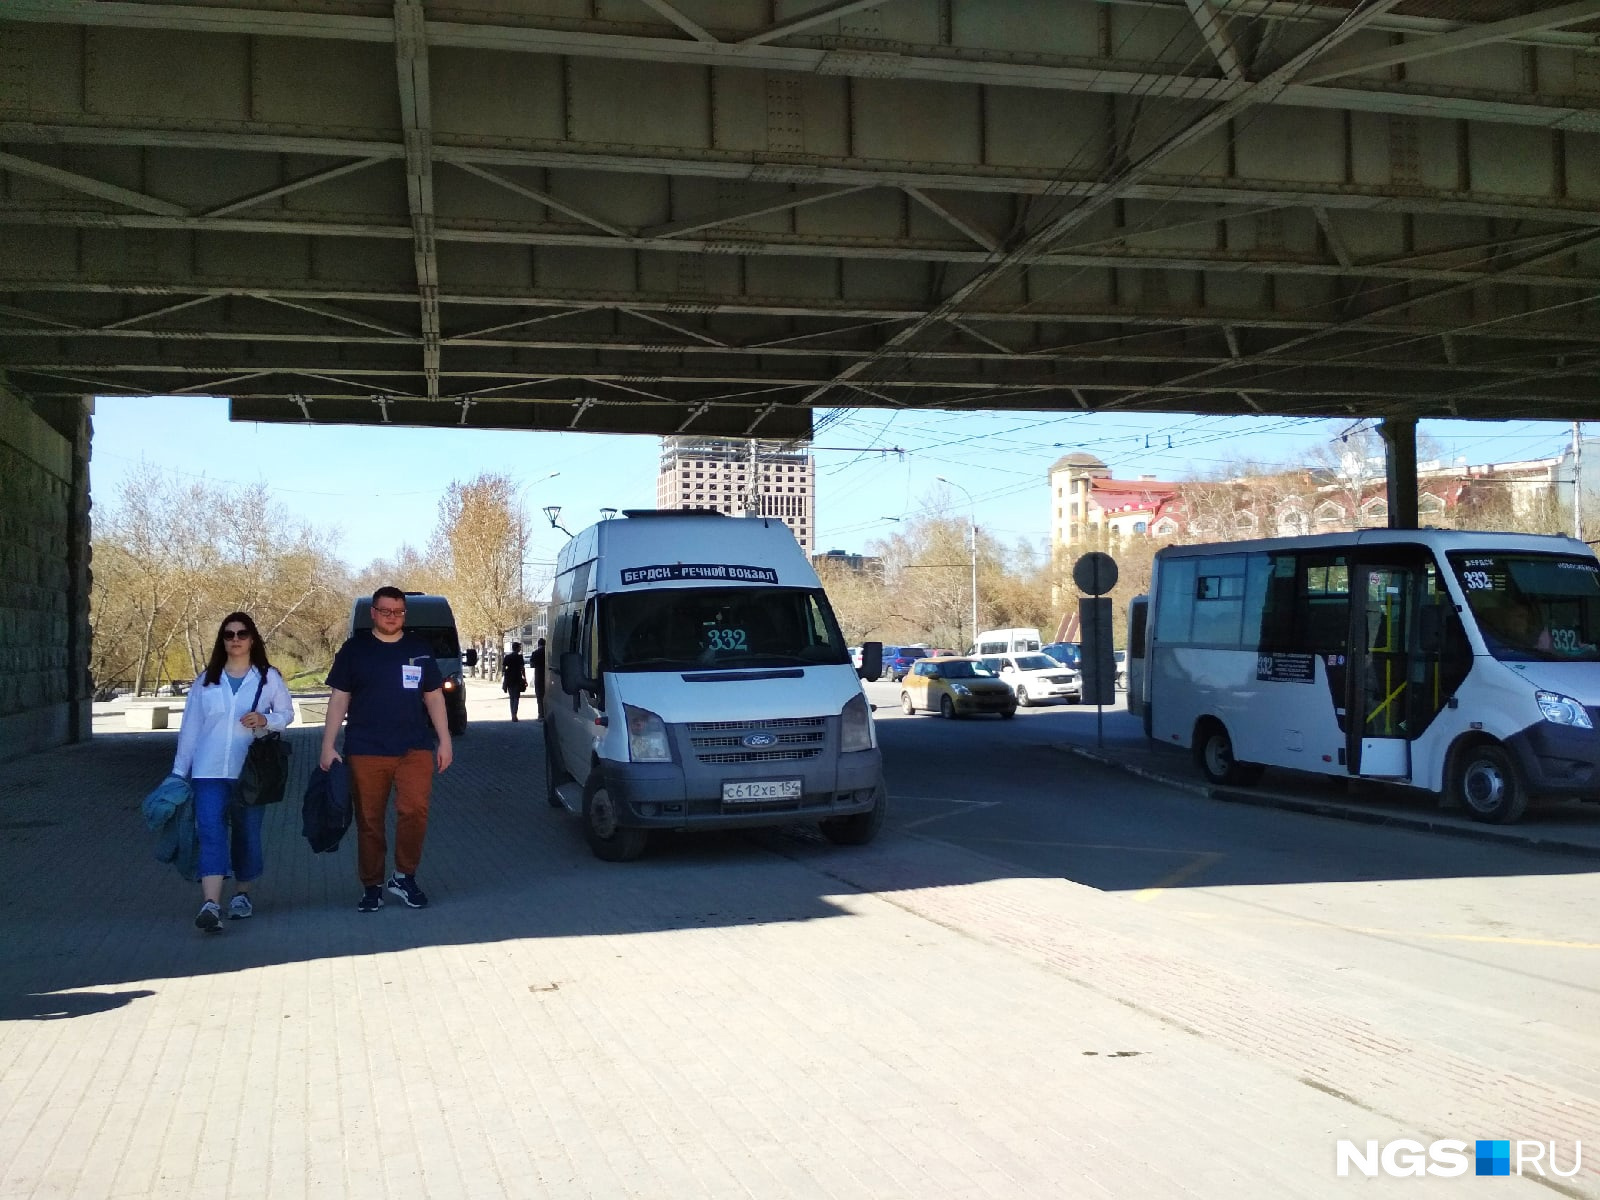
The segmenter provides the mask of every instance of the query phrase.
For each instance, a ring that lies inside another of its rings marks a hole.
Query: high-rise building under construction
[[[657,507],[663,509],[703,508],[733,515],[767,516],[781,519],[790,528],[807,557],[813,553],[815,526],[815,472],[812,456],[806,448],[778,441],[676,435],[663,438],[658,478]]]

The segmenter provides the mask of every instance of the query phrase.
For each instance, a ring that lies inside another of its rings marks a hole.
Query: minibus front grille
[[[808,760],[818,757],[825,748],[828,737],[826,717],[810,717],[749,721],[688,723],[689,742],[696,760],[706,764],[740,764]],[[753,734],[764,735],[772,740],[767,745],[751,746],[743,739]]]
[[[821,745],[808,748],[793,748],[777,750],[756,750],[702,753],[697,750],[697,761],[709,764],[736,764],[783,761],[801,761],[815,758],[821,753]]]
[[[809,718],[780,718],[757,721],[691,722],[685,725],[692,735],[736,731],[741,733],[762,730],[803,728],[820,730],[824,726],[825,718],[819,717]]]
[[[709,737],[692,737],[692,742],[697,751],[704,749],[726,748],[737,749],[743,746],[740,734],[728,734],[723,736]],[[822,736],[820,731],[815,733],[807,732],[777,734],[777,746],[811,746],[820,744]]]

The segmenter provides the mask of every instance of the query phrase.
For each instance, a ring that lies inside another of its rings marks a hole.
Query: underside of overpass
[[[424,0],[6,0],[0,27],[0,364],[22,394],[219,393],[247,419],[790,436],[807,432],[816,405],[1439,416],[1595,416],[1600,280],[1600,0],[1368,0],[1364,4],[1203,0],[477,0],[471,8]]]
[[[250,0],[3,0],[0,9],[0,364],[9,390],[67,438],[84,436],[75,405],[88,394],[221,394],[243,420],[804,437],[817,407],[1217,412],[1385,417],[1402,451],[1417,417],[1595,417],[1600,328],[1600,0],[888,0]]]

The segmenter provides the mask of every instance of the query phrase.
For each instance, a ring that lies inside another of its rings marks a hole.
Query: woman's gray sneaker
[[[228,913],[229,918],[233,920],[246,919],[253,916],[253,906],[248,896],[242,892],[233,896],[229,906]]]
[[[196,928],[206,933],[218,933],[222,932],[221,911],[220,906],[215,902],[206,900],[201,907],[195,919]]]

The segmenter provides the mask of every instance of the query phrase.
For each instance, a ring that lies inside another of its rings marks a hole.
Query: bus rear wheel
[[[1506,824],[1518,821],[1527,809],[1528,795],[1507,752],[1499,745],[1483,743],[1460,753],[1453,776],[1452,798],[1460,802],[1472,819],[1487,823]]]
[[[1242,762],[1236,759],[1228,730],[1219,722],[1213,720],[1203,723],[1197,731],[1194,743],[1195,760],[1205,778],[1214,785],[1249,786],[1259,781],[1263,768],[1258,764]]]

